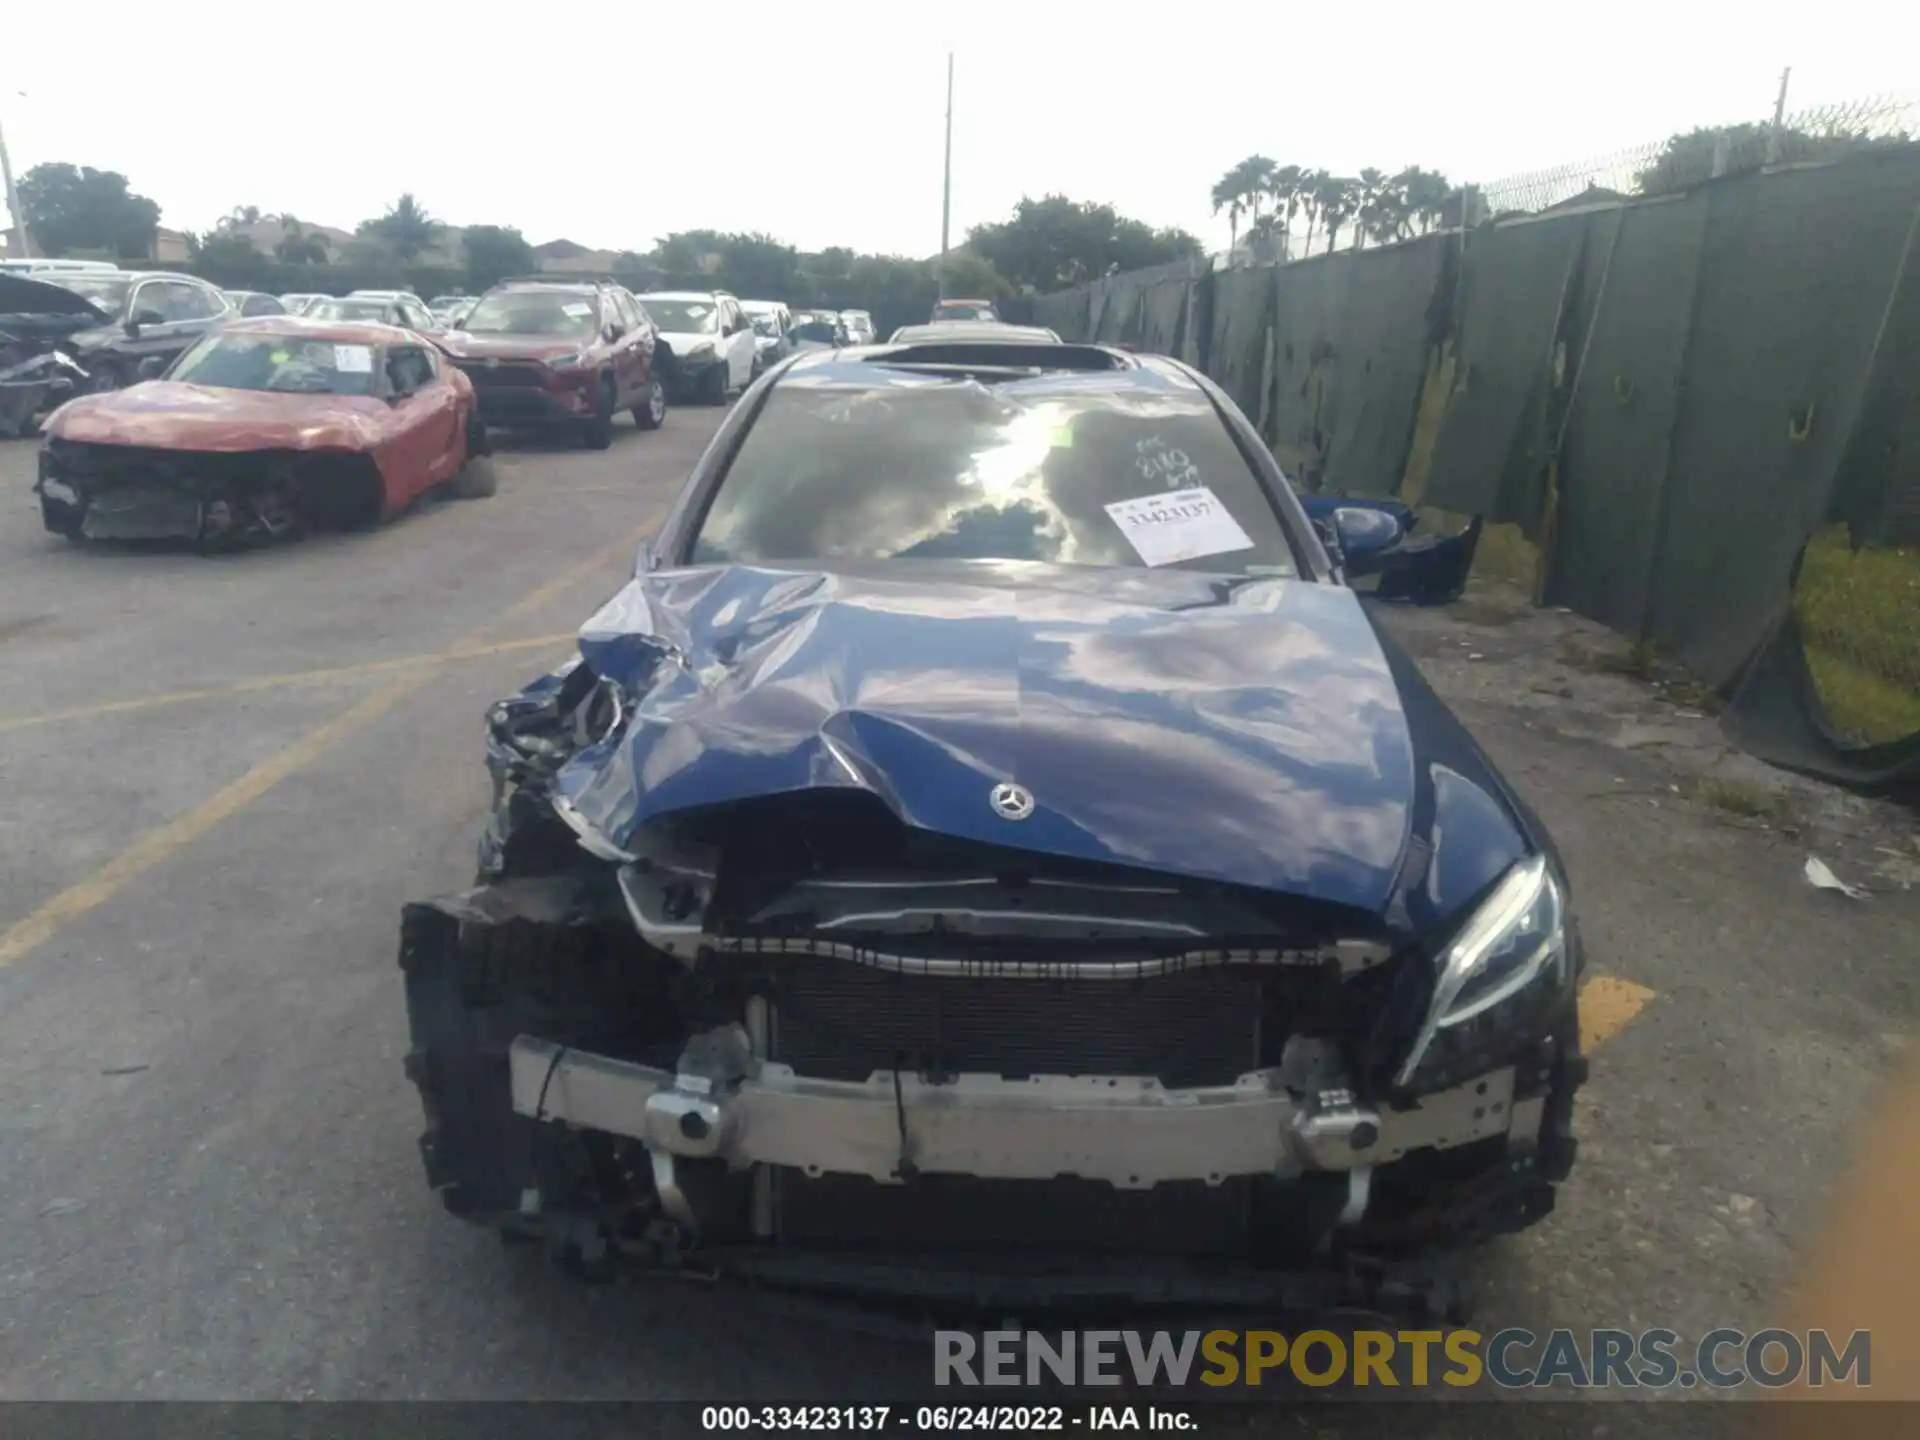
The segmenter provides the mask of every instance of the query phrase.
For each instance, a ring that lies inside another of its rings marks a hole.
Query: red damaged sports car
[[[209,548],[298,535],[308,529],[356,527],[393,517],[437,486],[464,497],[494,493],[471,382],[425,338],[397,327],[272,316],[231,322],[200,339],[158,377],[119,391],[76,397],[48,417],[36,488],[47,529],[74,539],[187,539]]]

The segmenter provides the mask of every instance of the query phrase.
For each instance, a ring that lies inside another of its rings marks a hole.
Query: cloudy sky
[[[1467,0],[1448,5],[1215,3],[1190,6],[929,1],[520,7],[475,0],[337,0],[295,7],[185,0],[158,8],[96,0],[78,9],[34,1],[11,7],[0,49],[0,117],[16,173],[53,159],[118,170],[161,205],[165,226],[202,231],[236,204],[349,228],[410,188],[434,215],[454,222],[516,224],[536,243],[564,236],[594,247],[641,248],[677,229],[766,230],[794,244],[927,255],[939,248],[945,52],[956,52],[953,230],[1003,217],[1022,195],[1059,191],[1225,244],[1205,197],[1214,178],[1249,152],[1341,173],[1414,164],[1479,181],[1610,153],[1686,127],[1769,114],[1782,66],[1793,65],[1789,109],[1884,93],[1920,94],[1920,5],[1864,0],[1791,5]]]

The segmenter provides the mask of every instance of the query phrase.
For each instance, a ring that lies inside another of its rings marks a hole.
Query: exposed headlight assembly
[[[1435,983],[1427,1014],[1396,1080],[1399,1086],[1450,1081],[1459,1061],[1495,1046],[1543,1019],[1569,982],[1569,963],[1564,896],[1543,855],[1518,861],[1501,879],[1438,958]]]

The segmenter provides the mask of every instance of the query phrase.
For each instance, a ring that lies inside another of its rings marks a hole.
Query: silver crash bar
[[[1512,1069],[1493,1072],[1400,1111],[1359,1107],[1345,1089],[1323,1089],[1304,1096],[1281,1088],[1278,1069],[1248,1073],[1229,1085],[1170,1090],[1149,1077],[1038,1077],[1012,1080],[975,1072],[934,1084],[910,1073],[877,1072],[863,1083],[801,1077],[786,1065],[754,1058],[744,1030],[727,1027],[694,1038],[675,1073],[521,1036],[511,1046],[511,1084],[516,1113],[640,1140],[656,1157],[722,1158],[735,1167],[763,1164],[898,1184],[907,1170],[1011,1180],[1076,1176],[1134,1190],[1177,1179],[1220,1183],[1230,1177],[1358,1170],[1390,1162],[1420,1147],[1448,1148],[1503,1134],[1526,1146],[1537,1137],[1543,1107],[1537,1099],[1514,1107]]]

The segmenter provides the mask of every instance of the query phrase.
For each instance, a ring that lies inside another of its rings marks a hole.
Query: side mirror
[[[167,363],[163,356],[149,356],[142,359],[137,368],[137,378],[142,381],[159,378],[167,368]]]
[[[130,336],[137,336],[140,327],[166,323],[166,317],[151,309],[136,311],[127,323],[127,331]]]
[[[1405,531],[1397,519],[1382,510],[1352,506],[1340,506],[1333,511],[1332,525],[1346,563],[1351,567],[1390,548],[1401,540]]]

